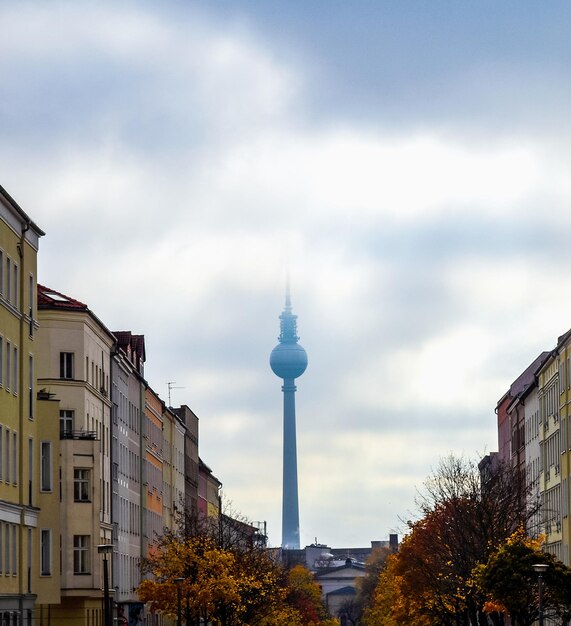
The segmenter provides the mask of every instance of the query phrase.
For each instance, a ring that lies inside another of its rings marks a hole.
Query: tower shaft
[[[283,395],[283,481],[282,504],[282,547],[289,549],[300,549],[299,523],[298,483],[297,470],[296,431],[295,396],[296,386],[293,379],[285,379],[282,387]]]
[[[295,380],[305,372],[308,361],[306,351],[298,342],[297,329],[297,316],[292,313],[291,300],[288,287],[286,294],[285,308],[280,316],[280,330],[279,343],[272,351],[270,357],[270,365],[273,372],[283,380],[283,485],[282,508],[282,549],[299,549],[300,543],[297,461],[296,441]]]

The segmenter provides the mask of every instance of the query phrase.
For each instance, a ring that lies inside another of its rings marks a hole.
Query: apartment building
[[[148,386],[146,386],[144,398],[145,400],[143,418],[143,440],[144,454],[142,504],[144,508],[143,519],[143,551],[142,556],[147,556],[149,547],[163,531],[163,498],[164,494],[163,481],[163,403],[159,396]]]
[[[497,404],[499,450],[498,459],[505,461],[507,457],[521,478],[522,495],[528,498],[530,509],[539,508],[529,521],[529,533],[534,536],[545,535],[545,549],[567,565],[571,564],[571,520],[570,513],[571,491],[571,435],[569,431],[571,419],[571,329],[558,338],[556,347],[550,351],[542,352],[514,382]],[[486,459],[479,465],[482,469],[487,467]]]
[[[111,332],[86,304],[53,289],[36,283],[39,240],[44,233],[0,186],[0,623],[12,626],[67,625],[95,626],[102,623],[103,560],[98,548],[103,544],[113,544],[111,575],[114,619],[144,614],[135,592],[141,578],[140,564],[150,545],[166,526],[172,529],[182,508],[197,512],[199,505],[198,418],[188,406],[168,408],[144,379],[145,337],[126,331]],[[219,515],[219,482],[208,469],[201,498],[207,515]]]
[[[0,186],[0,623],[30,626],[34,620],[34,609],[37,598],[47,600],[41,589],[51,589],[53,582],[52,569],[55,538],[50,524],[49,513],[43,514],[39,504],[48,509],[54,494],[53,454],[55,450],[50,439],[49,419],[53,416],[54,406],[37,403],[35,377],[38,347],[36,299],[37,261],[39,242],[44,233],[4,189]],[[45,558],[40,565],[41,552]]]
[[[56,540],[60,553],[61,603],[51,608],[50,622],[55,626],[62,626],[72,623],[89,625],[101,623],[102,559],[97,549],[98,545],[112,543],[111,488],[111,409],[110,388],[111,354],[115,341],[114,336],[85,304],[50,288],[37,285],[39,329],[36,372],[40,391],[59,401],[59,459],[53,459],[59,466],[55,473],[59,484],[53,488],[59,493],[60,533]]]
[[[185,476],[184,472],[185,462],[184,450],[186,434],[186,427],[173,408],[165,407],[163,417],[163,523],[166,528],[175,529],[178,519],[178,514],[185,501],[184,491],[185,487]]]
[[[222,484],[213,474],[211,469],[206,465],[202,459],[199,459],[199,478],[198,501],[198,512],[205,517],[217,518],[221,513],[220,492]]]
[[[540,504],[541,500],[540,487],[540,471],[541,467],[540,446],[540,415],[537,378],[522,394],[521,401],[524,405],[524,428],[525,480],[527,490],[528,506],[532,514],[528,522],[528,533],[534,537],[538,537],[542,531],[542,517]]]
[[[119,613],[127,616],[140,607],[136,591],[141,579],[142,531],[143,508],[141,504],[142,484],[142,464],[145,456],[141,454],[143,436],[142,419],[144,412],[144,396],[145,392],[144,365],[146,357],[144,335],[133,335],[130,331],[114,331],[117,341],[111,363],[112,393],[112,447],[111,451],[113,541],[113,563],[115,599]]]
[[[187,405],[183,405],[172,409],[185,426],[184,463],[184,475],[185,479],[184,496],[184,506],[186,510],[195,514],[198,510],[199,466],[199,419]]]
[[[542,530],[546,537],[545,548],[559,559],[564,560],[562,537],[562,506],[561,495],[560,438],[559,405],[559,361],[556,348],[552,353],[538,373],[538,396],[540,407],[540,430],[539,434],[540,456],[540,487],[542,518]]]
[[[562,560],[567,565],[571,565],[571,451],[571,331],[568,331],[558,342],[559,415],[560,445],[560,453],[559,457],[560,473],[562,540]]]

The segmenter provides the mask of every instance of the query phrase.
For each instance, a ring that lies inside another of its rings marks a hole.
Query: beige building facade
[[[38,386],[42,392],[59,401],[59,458],[57,462],[60,521],[60,534],[55,544],[60,548],[61,572],[61,603],[51,608],[50,623],[55,626],[71,624],[98,624],[101,617],[102,560],[97,549],[98,545],[112,542],[110,455],[111,405],[110,396],[110,357],[115,338],[85,304],[46,287],[38,286],[38,315],[39,319],[37,372]]]
[[[163,479],[164,487],[163,510],[163,523],[166,528],[175,529],[178,517],[178,512],[183,508],[185,483],[184,470],[184,450],[186,429],[180,418],[171,408],[165,407],[163,418]]]

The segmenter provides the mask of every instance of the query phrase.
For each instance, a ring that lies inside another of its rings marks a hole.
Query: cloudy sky
[[[129,330],[146,335],[148,381],[166,401],[168,381],[176,382],[171,403],[190,405],[200,418],[201,455],[222,481],[232,505],[253,520],[267,520],[272,545],[281,538],[281,381],[271,373],[267,359],[277,337],[288,269],[301,342],[309,354],[309,369],[297,382],[301,544],[321,541],[335,547],[365,545],[399,528],[414,508],[415,491],[441,456],[451,451],[473,457],[497,448],[494,406],[514,378],[571,325],[570,263],[571,158],[571,6],[568,2],[419,0],[215,1],[33,2],[0,0],[0,183],[47,234],[41,241],[40,281],[84,302],[113,330]]]

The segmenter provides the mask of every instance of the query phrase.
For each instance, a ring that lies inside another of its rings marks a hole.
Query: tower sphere
[[[279,377],[283,379],[293,379],[299,377],[305,372],[308,362],[307,354],[304,348],[297,343],[279,343],[272,351],[270,355],[270,365],[273,372]]]

